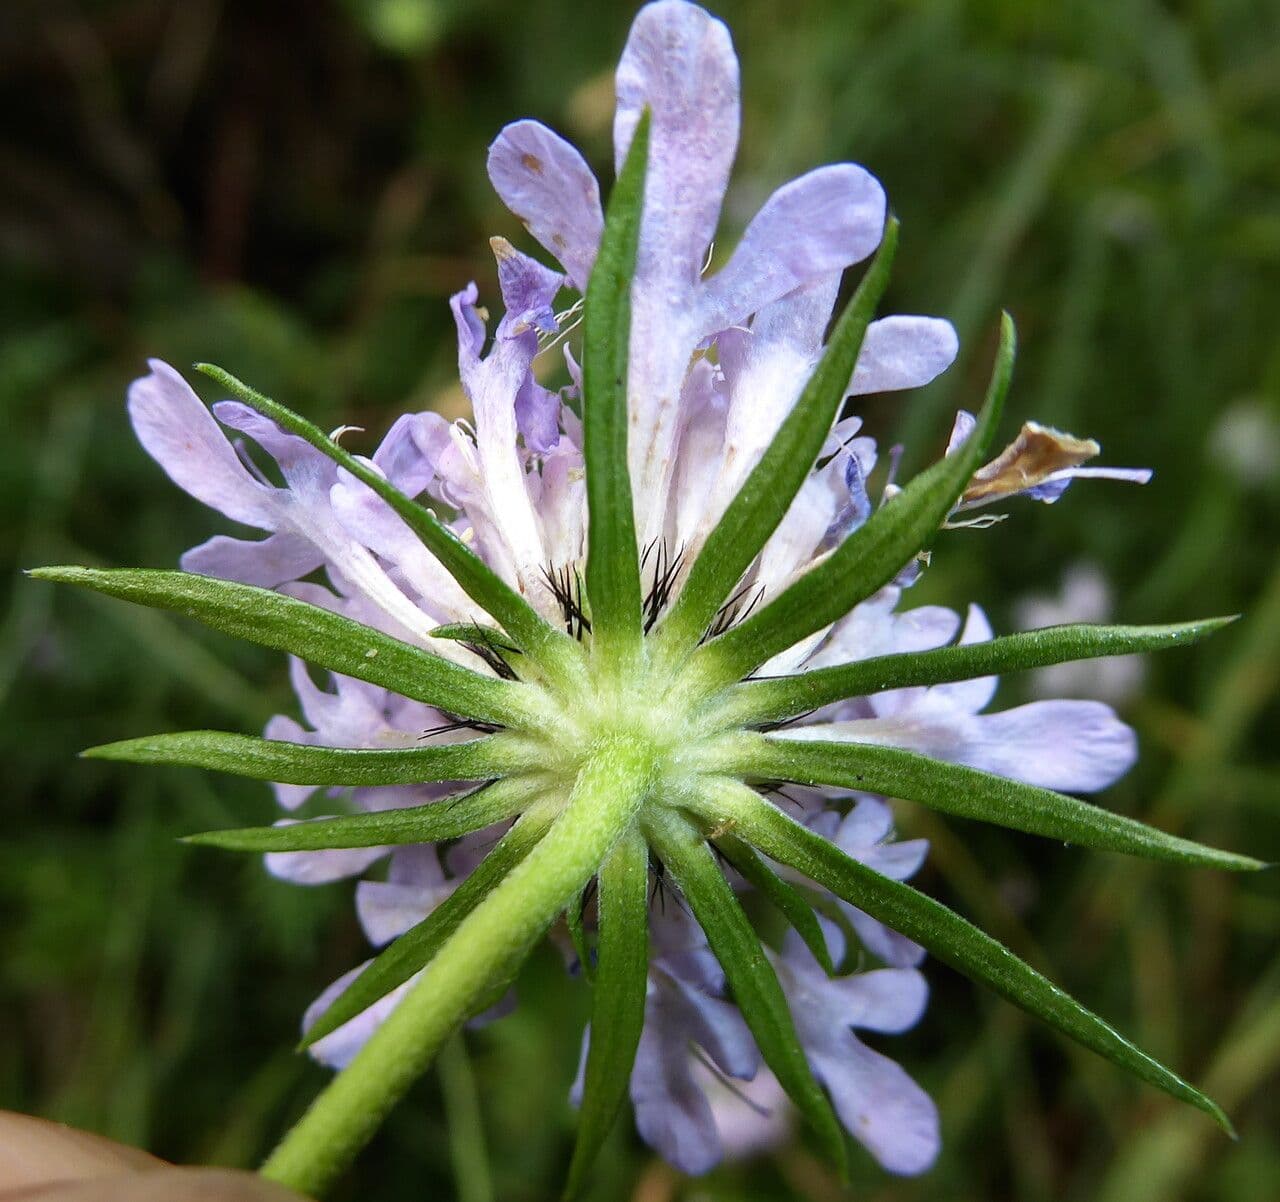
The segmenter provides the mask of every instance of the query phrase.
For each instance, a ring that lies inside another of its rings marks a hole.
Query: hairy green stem
[[[631,822],[648,791],[653,771],[652,752],[640,742],[621,737],[602,742],[585,761],[566,806],[542,841],[461,924],[410,991],[347,1068],[323,1091],[262,1166],[263,1176],[307,1194],[319,1195],[343,1172],[380,1125],[389,1110],[430,1063],[448,1036],[467,1018],[495,980],[510,973],[574,895],[585,885]]]

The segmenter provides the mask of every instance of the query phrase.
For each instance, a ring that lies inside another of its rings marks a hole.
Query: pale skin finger
[[[93,1134],[27,1116],[0,1112],[0,1202],[303,1202],[298,1195],[250,1174],[221,1169],[175,1168],[141,1150],[122,1145]]]

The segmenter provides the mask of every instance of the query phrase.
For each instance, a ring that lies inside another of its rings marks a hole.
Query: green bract
[[[785,739],[767,733],[777,722],[850,696],[1191,642],[1218,628],[1221,620],[1154,628],[1068,627],[769,679],[745,679],[770,658],[820,630],[880,589],[933,540],[988,449],[1009,386],[1014,358],[1013,324],[1006,316],[992,383],[974,435],[881,507],[825,559],[740,625],[708,638],[716,616],[791,504],[821,450],[888,274],[897,239],[893,224],[798,403],[705,544],[673,606],[647,635],[627,461],[627,360],[630,289],[644,189],[647,125],[640,123],[609,207],[605,232],[586,298],[583,411],[590,525],[585,604],[590,626],[580,641],[551,625],[431,514],[307,421],[214,368],[207,371],[248,404],[326,454],[388,501],[493,623],[436,629],[435,635],[480,647],[505,670],[490,677],[326,611],[266,590],[178,573],[51,568],[34,574],[185,614],[219,629],[433,705],[487,732],[460,742],[390,750],[330,749],[207,731],[130,740],[87,753],[118,760],[203,766],[273,781],[321,785],[381,785],[444,780],[479,782],[459,800],[402,810],[195,836],[193,841],[246,851],[294,851],[439,841],[516,819],[482,864],[446,902],[372,961],[308,1033],[315,1041],[417,975],[418,980],[354,1060],[321,1095],[265,1165],[266,1175],[310,1193],[323,1190],[352,1158],[449,1035],[508,982],[541,934],[566,913],[596,995],[578,1141],[569,1188],[580,1186],[623,1101],[645,1013],[649,859],[661,860],[703,928],[764,1058],[836,1161],[843,1159],[842,1131],[803,1054],[775,972],[726,879],[714,849],[781,911],[829,971],[833,968],[806,892],[781,879],[768,861],[787,865],[1130,1072],[1227,1123],[1219,1107],[967,922],[914,889],[876,873],[782,812],[750,783],[791,781],[863,788],[1058,840],[1157,859],[1243,871],[1261,866],[1250,858],[1205,848],[1063,795],[889,747]],[[581,918],[583,891],[598,879],[595,960]]]

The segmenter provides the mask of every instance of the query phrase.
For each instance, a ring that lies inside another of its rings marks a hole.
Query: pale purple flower
[[[643,108],[652,112],[646,195],[632,299],[629,456],[639,542],[648,586],[665,574],[672,592],[791,409],[819,357],[844,269],[869,257],[881,240],[887,204],[880,183],[856,164],[825,165],[777,189],[750,222],[721,268],[706,271],[739,134],[738,64],[725,25],[684,0],[661,0],[639,11],[618,68],[614,155],[621,165]],[[569,381],[557,392],[534,379],[534,361],[567,329],[556,307],[563,290],[583,292],[602,234],[601,188],[581,154],[545,126],[522,120],[503,129],[489,150],[488,173],[499,195],[562,269],[550,268],[499,239],[493,244],[505,313],[490,336],[474,282],[452,296],[461,378],[474,418],[451,423],[431,412],[400,417],[369,462],[403,492],[450,510],[452,529],[549,620],[566,620],[552,579],[581,572],[587,545],[581,425],[567,401],[581,384],[570,345],[563,347]],[[130,391],[129,410],[141,443],[183,489],[233,520],[267,534],[262,540],[216,537],[183,557],[188,570],[281,589],[486,672],[492,667],[457,642],[429,637],[440,624],[486,619],[387,503],[315,450],[236,401],[206,408],[172,368],[156,361]],[[891,1172],[923,1172],[938,1151],[934,1106],[903,1070],[858,1041],[855,1030],[895,1033],[914,1025],[926,1004],[921,948],[840,902],[865,951],[885,966],[830,979],[793,937],[775,958],[807,1057],[848,1129]],[[1071,792],[1104,788],[1133,762],[1134,736],[1104,704],[1051,700],[987,714],[995,679],[892,691],[826,708],[779,734],[891,745]],[[640,1134],[680,1169],[701,1173],[718,1161],[725,1145],[743,1146],[703,1088],[708,1072],[750,1082],[761,1057],[701,933],[672,900],[655,918],[646,1020],[630,1089]],[[819,462],[742,582],[741,596],[756,604],[777,594],[864,522],[883,499],[867,492],[878,450],[853,415],[834,424]],[[271,872],[304,883],[357,875],[390,855],[386,879],[360,881],[356,906],[370,942],[378,947],[423,919],[465,878],[480,837],[471,837],[444,864],[431,846],[272,855]],[[898,608],[920,568],[909,564],[897,581],[761,669],[778,673],[992,637],[976,607],[965,621],[941,607]],[[280,715],[267,724],[267,737],[335,747],[412,746],[449,716],[354,680],[334,676],[322,686],[298,663],[291,673],[306,725]],[[846,391],[852,396],[920,387],[950,366],[958,347],[951,324],[933,317],[889,316],[871,324]],[[891,842],[892,816],[883,800],[862,796],[842,819],[826,793],[804,790],[805,820],[875,870],[901,881],[920,868],[925,844]],[[1021,492],[1051,501],[1077,476],[1136,473],[1079,467],[1087,445],[1058,438],[1068,461],[1022,476],[1022,451],[1008,451],[961,509]],[[407,984],[313,1047],[325,1064],[344,1065],[395,1004]],[[458,790],[446,785],[336,791],[331,801],[366,811],[426,803]],[[277,800],[291,814],[311,791],[278,784]],[[308,1026],[356,971],[329,987],[307,1014]],[[270,457],[284,482],[278,485],[255,464],[253,453]]]

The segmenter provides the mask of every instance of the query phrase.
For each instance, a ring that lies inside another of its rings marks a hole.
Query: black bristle
[[[704,643],[725,633],[734,626],[745,620],[760,602],[766,591],[764,586],[759,586],[749,602],[743,602],[747,594],[753,586],[747,583],[731,596],[719,610],[700,642]]]
[[[656,545],[653,580],[642,604],[643,628],[646,634],[650,632],[668,605],[685,559],[685,549],[683,545],[673,557],[665,542],[656,541],[647,548],[641,567],[646,563],[649,555]]]
[[[591,633],[591,624],[585,614],[583,602],[585,591],[582,575],[575,566],[566,565],[561,568],[550,565],[542,567],[542,574],[561,612],[566,631],[571,637],[580,641],[585,633]]]

